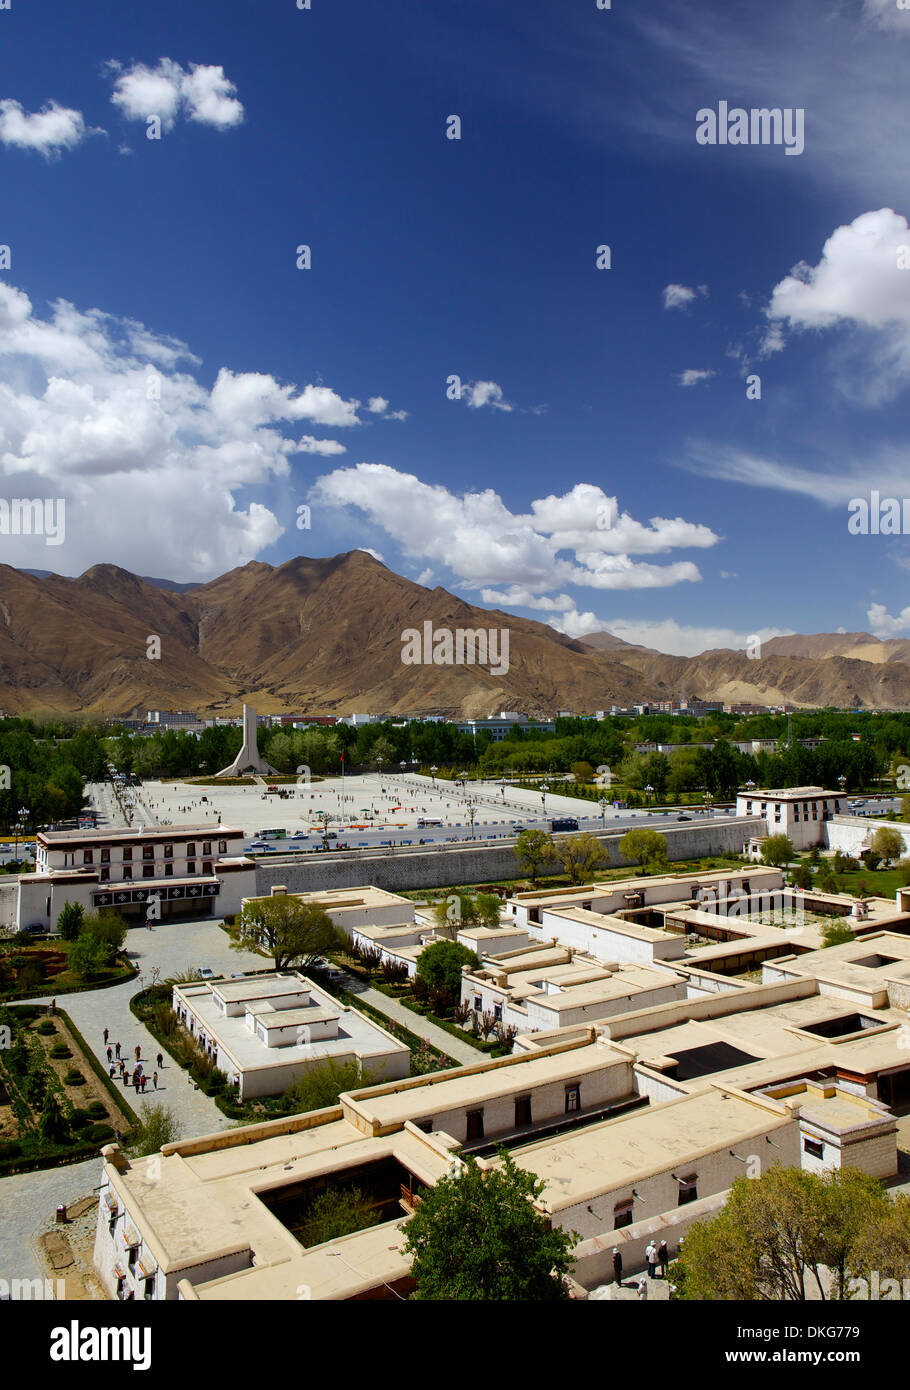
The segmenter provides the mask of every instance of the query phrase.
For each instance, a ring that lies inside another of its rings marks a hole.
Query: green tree
[[[882,825],[875,832],[872,839],[870,848],[887,864],[901,857],[904,850],[904,842],[903,837],[898,831]]]
[[[407,1225],[405,1249],[412,1257],[411,1271],[416,1281],[417,1300],[554,1301],[569,1298],[565,1276],[570,1269],[573,1236],[558,1228],[550,1229],[547,1217],[533,1205],[544,1189],[544,1182],[516,1166],[510,1155],[500,1148],[500,1166],[483,1171],[471,1157],[458,1163],[456,1169],[422,1194],[416,1212]]]
[[[71,1134],[69,1123],[63,1113],[53,1093],[49,1089],[45,1096],[43,1105],[38,1124],[40,1135],[47,1142],[53,1144],[64,1144],[70,1140]]]
[[[356,1058],[342,1062],[329,1057],[304,1073],[285,1094],[286,1101],[293,1112],[306,1112],[336,1106],[340,1095],[372,1084],[372,1076],[363,1070]]]
[[[587,833],[571,834],[560,841],[558,848],[565,869],[573,885],[591,880],[596,870],[604,866],[608,861],[608,855],[603,845],[591,834]]]
[[[817,1291],[825,1297],[819,1271],[811,1265],[825,1209],[823,1178],[797,1168],[776,1166],[757,1178],[735,1178],[726,1204],[714,1220],[694,1223],[686,1234],[684,1249],[672,1272],[681,1297],[686,1300],[801,1301],[808,1297],[807,1274],[815,1273]]]
[[[820,932],[823,947],[829,947],[848,943],[855,940],[855,932],[845,921],[836,919],[823,925]]]
[[[454,941],[443,940],[432,943],[425,947],[418,957],[416,965],[417,975],[431,988],[435,988],[454,998],[460,994],[463,967],[478,968],[480,963],[477,955],[466,947]]]
[[[862,1243],[872,1229],[890,1229],[893,1209],[891,1202],[877,1179],[856,1168],[847,1167],[825,1174],[819,1222],[809,1249],[813,1262],[827,1267],[834,1274],[834,1286],[828,1297],[842,1300],[848,1297],[848,1279],[862,1261]],[[901,1214],[903,1223],[907,1222],[909,1208],[905,1207]],[[905,1229],[903,1243],[907,1249],[910,1232]]]
[[[762,861],[767,865],[775,867],[780,867],[790,862],[794,857],[794,849],[789,837],[783,834],[770,835],[762,841],[761,846]]]
[[[559,862],[552,835],[537,829],[528,829],[520,832],[515,841],[515,853],[523,871],[527,873],[534,884],[542,867]]]
[[[796,867],[792,874],[792,882],[794,886],[800,889],[806,890],[812,888],[812,873],[809,864],[805,862],[801,862]]]
[[[910,1196],[904,1193],[897,1193],[884,1212],[862,1226],[850,1251],[849,1273],[852,1277],[870,1279],[873,1271],[878,1271],[880,1279],[897,1279],[901,1281],[910,1278]],[[848,1280],[846,1297],[851,1296]]]
[[[122,950],[126,937],[126,925],[124,919],[118,914],[109,910],[85,914],[80,936],[96,942],[105,950],[105,963],[109,965],[114,963],[118,954]]]
[[[174,1142],[179,1138],[181,1127],[175,1112],[163,1104],[156,1102],[142,1104],[139,1113],[140,1122],[128,1151],[130,1157],[140,1157],[158,1153],[164,1145]]]
[[[82,928],[85,915],[84,909],[81,903],[66,901],[63,906],[57,920],[57,930],[63,940],[74,941]]]
[[[81,933],[79,937],[70,945],[68,955],[69,970],[79,979],[88,979],[103,973],[108,964],[109,948],[105,942],[88,933]]]
[[[501,903],[499,897],[492,893],[481,893],[474,895],[464,892],[452,892],[433,905],[432,913],[437,931],[453,939],[459,930],[468,926],[480,926],[495,927],[500,924]]]
[[[618,846],[620,854],[629,861],[640,866],[644,872],[645,866],[654,867],[664,866],[667,861],[667,842],[664,836],[653,830],[646,828],[637,828],[629,831],[620,839]]]
[[[252,900],[245,905],[235,926],[229,930],[230,944],[233,949],[254,951],[261,948],[273,957],[276,971],[295,966],[305,968],[327,952],[343,949],[347,940],[333,924],[329,915],[321,905],[290,894],[277,894],[271,897]]]
[[[817,875],[817,886],[820,891],[829,894],[833,894],[839,892],[837,878],[830,861],[826,859],[821,862]]]
[[[303,1245],[312,1246],[340,1238],[355,1231],[366,1229],[381,1223],[383,1218],[381,1209],[371,1206],[367,1195],[359,1187],[333,1186],[318,1194],[310,1203],[300,1227],[294,1232]]]

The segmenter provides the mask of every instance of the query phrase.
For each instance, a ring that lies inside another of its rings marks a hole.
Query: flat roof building
[[[286,971],[246,977],[180,984],[173,986],[173,1008],[199,1045],[238,1088],[238,1100],[283,1093],[306,1073],[330,1059],[340,1065],[354,1061],[372,1081],[407,1076],[410,1066],[409,1048],[355,1009],[341,1004],[298,971]]]
[[[162,919],[177,915],[211,916],[238,912],[243,897],[255,884],[255,862],[243,856],[244,831],[215,822],[192,825],[45,831],[36,836],[36,872],[19,876],[17,919],[20,930],[35,925],[53,927],[65,902],[78,902],[87,910],[113,909],[129,920],[146,919],[151,901],[157,900],[156,915]]]

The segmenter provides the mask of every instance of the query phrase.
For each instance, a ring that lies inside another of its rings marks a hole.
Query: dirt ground
[[[66,1223],[57,1225],[55,1212],[49,1215],[47,1223],[36,1232],[32,1242],[34,1252],[45,1278],[54,1281],[64,1281],[59,1291],[66,1300],[81,1301],[100,1301],[109,1299],[93,1268],[93,1250],[97,1224],[98,1196],[91,1194],[68,1206]]]

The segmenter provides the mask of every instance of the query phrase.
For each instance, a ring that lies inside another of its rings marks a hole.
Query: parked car
[[[203,966],[197,968],[200,978],[207,980],[215,978],[215,972],[209,967]]]

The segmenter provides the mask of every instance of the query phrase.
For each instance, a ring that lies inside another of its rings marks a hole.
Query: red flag
[[[345,755],[343,750],[340,757],[340,758],[341,763],[344,764],[344,759]]]

